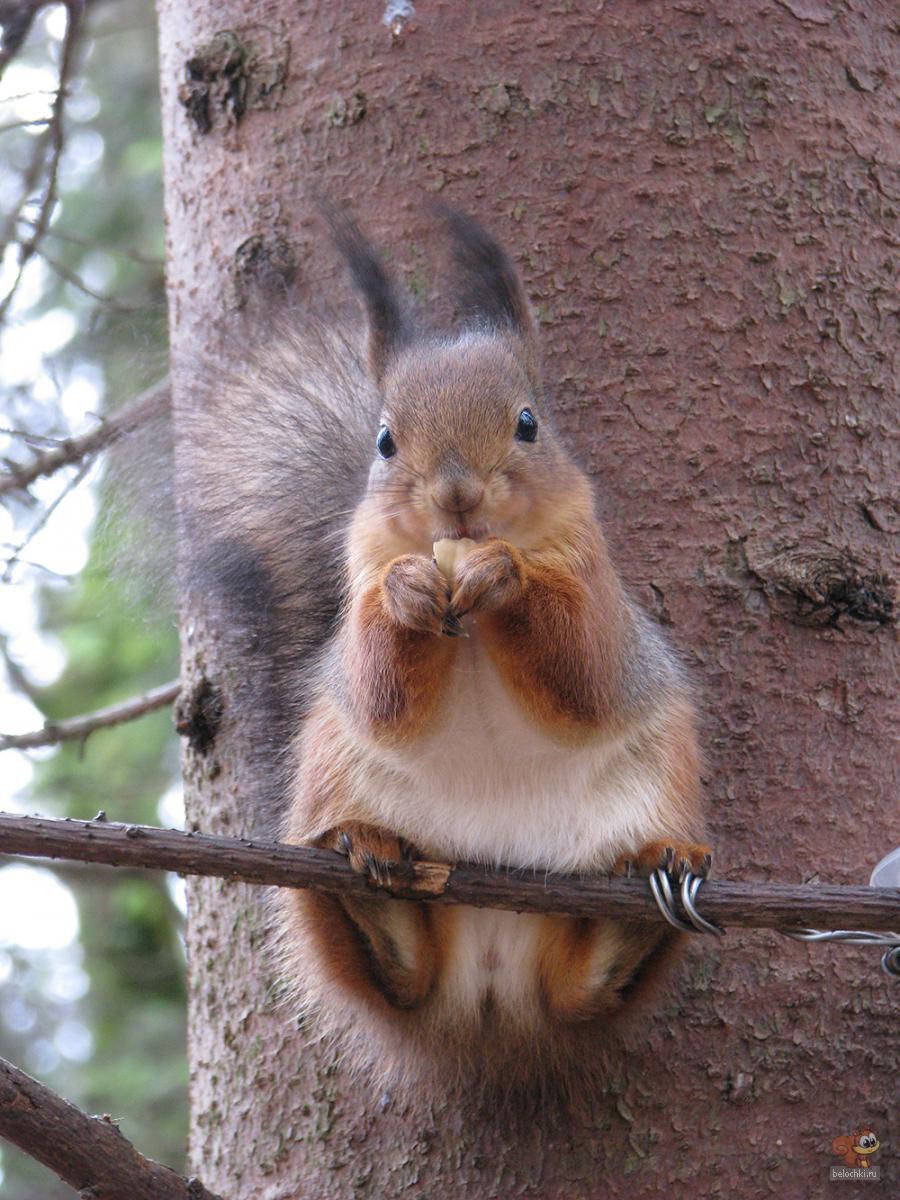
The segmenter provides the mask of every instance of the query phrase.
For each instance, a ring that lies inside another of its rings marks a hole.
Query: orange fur
[[[514,560],[523,580],[521,586],[507,603],[487,611],[478,624],[493,659],[521,703],[539,724],[561,737],[586,736],[597,727],[625,716],[615,705],[616,686],[622,669],[620,615],[624,601],[609,563],[596,569],[591,579],[583,580],[570,571],[518,555]]]
[[[430,633],[398,625],[386,611],[382,585],[365,592],[353,602],[349,620],[349,634],[344,643],[344,661],[347,673],[347,698],[355,717],[362,726],[383,737],[413,736],[427,726],[447,679],[447,666],[454,653],[453,642]]]

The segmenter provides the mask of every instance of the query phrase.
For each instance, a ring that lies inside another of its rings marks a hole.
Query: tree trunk
[[[711,2],[429,3],[388,29],[381,16],[413,5],[275,0],[159,0],[172,330],[175,358],[216,353],[216,324],[250,297],[260,273],[293,274],[313,295],[337,273],[312,212],[315,194],[348,202],[415,291],[437,297],[442,273],[422,201],[431,192],[476,215],[502,237],[520,263],[544,329],[549,387],[562,425],[597,478],[609,535],[625,579],[683,649],[703,693],[709,799],[719,875],[742,880],[865,882],[874,863],[899,840],[895,794],[886,770],[892,631],[886,542],[899,523],[890,492],[893,361],[896,351],[895,231],[897,12],[891,0],[717,0]],[[351,1079],[274,1004],[259,892],[204,879],[189,888],[191,1166],[210,1189],[237,1198],[349,1197],[657,1197],[667,1184],[692,1183],[701,1195],[808,1197],[825,1193],[833,1138],[870,1125],[886,1143],[876,1160],[888,1178],[900,1136],[887,1125],[895,1096],[896,1023],[890,1017],[891,986],[871,949],[803,945],[764,932],[696,940],[643,1045],[588,1116],[547,1116],[524,1137],[453,1110],[415,1117]],[[191,596],[183,634],[187,667],[223,693],[223,719],[211,747],[200,736],[186,754],[189,823],[208,831],[238,835],[249,826],[242,732],[229,710],[229,681],[208,603]]]

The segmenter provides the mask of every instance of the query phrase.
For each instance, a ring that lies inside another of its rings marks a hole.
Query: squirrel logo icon
[[[880,1142],[872,1129],[864,1128],[855,1131],[851,1134],[838,1137],[834,1139],[831,1146],[832,1152],[840,1157],[846,1166],[871,1169],[868,1158],[880,1148]]]

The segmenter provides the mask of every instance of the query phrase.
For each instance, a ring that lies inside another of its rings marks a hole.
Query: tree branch
[[[67,22],[60,55],[58,83],[47,128],[50,142],[50,155],[45,189],[30,236],[21,243],[16,276],[0,304],[0,321],[5,319],[28,263],[36,252],[48,228],[57,198],[59,169],[64,143],[63,118],[68,87],[74,65],[75,52],[84,9],[84,0],[62,0],[67,10]],[[46,4],[49,0],[31,0],[32,20],[36,12]],[[17,52],[21,42],[12,51],[10,57]],[[26,27],[22,40],[28,31]]]
[[[124,1136],[111,1118],[89,1116],[5,1060],[0,1059],[0,1135],[49,1168],[87,1200],[220,1200],[195,1179],[187,1180],[169,1168],[142,1156]]]
[[[0,474],[0,496],[13,491],[26,489],[39,478],[50,475],[64,467],[80,462],[112,444],[141,425],[168,393],[168,380],[161,380],[83,435],[63,440],[58,446],[40,453],[29,463],[18,466]]]
[[[80,464],[78,471],[66,484],[62,490],[46,508],[28,531],[22,541],[12,547],[12,552],[6,562],[3,572],[0,576],[0,583],[6,584],[11,581],[15,568],[21,561],[20,556],[28,547],[36,536],[47,524],[53,514],[68,495],[76,489],[85,477],[90,467],[90,461],[85,461]]]
[[[0,854],[76,859],[81,861],[171,870],[184,875],[215,876],[252,883],[361,895],[372,894],[372,884],[352,869],[346,859],[332,851],[108,822],[60,820],[0,814]],[[644,879],[557,876],[523,870],[496,872],[471,864],[450,865],[422,862],[405,864],[394,874],[392,893],[398,898],[590,917],[604,916],[654,921],[662,919]],[[900,890],[860,886],[752,884],[710,880],[701,889],[697,905],[703,916],[719,924],[759,928],[809,927],[886,930],[900,927]]]
[[[9,64],[22,47],[27,37],[38,11],[42,6],[43,0],[5,0],[0,6],[0,26],[2,26],[2,37],[0,37],[0,79]]]
[[[180,681],[175,680],[120,703],[103,708],[92,713],[58,721],[46,721],[42,729],[22,734],[12,734],[0,735],[0,751],[11,749],[30,749],[71,740],[84,740],[94,731],[130,721],[172,703],[177,697],[181,688]]]

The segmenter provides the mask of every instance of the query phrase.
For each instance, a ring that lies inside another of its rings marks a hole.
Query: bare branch
[[[63,489],[45,509],[37,520],[28,531],[23,540],[13,547],[12,554],[8,557],[0,582],[5,584],[10,582],[16,564],[20,562],[20,555],[30,544],[34,538],[46,525],[50,518],[67,496],[77,488],[86,475],[92,464],[88,461],[81,463],[75,475],[68,481]]]
[[[97,291],[89,287],[79,275],[57,259],[49,255],[42,247],[38,252],[51,269],[62,279],[67,282],[88,297],[107,307],[120,312],[138,312],[145,306],[119,300],[117,297]]]
[[[0,474],[0,496],[14,491],[26,489],[39,478],[51,475],[64,467],[81,461],[97,453],[140,426],[151,414],[168,393],[168,380],[161,380],[85,434],[63,440],[58,446],[36,455],[32,461]]]
[[[0,853],[170,870],[185,875],[214,876],[256,884],[309,889],[352,895],[372,895],[372,885],[339,854],[327,850],[106,822],[61,820],[0,814]],[[496,872],[474,865],[415,862],[401,865],[393,874],[391,893],[397,898],[589,917],[606,916],[658,922],[662,920],[645,879],[610,877],[568,877],[527,870]],[[816,927],[885,930],[900,926],[900,890],[860,886],[751,884],[712,880],[703,885],[697,906],[705,917],[720,924],[759,928]]]
[[[0,735],[0,751],[11,749],[30,749],[75,740],[84,741],[89,735],[97,730],[125,723],[170,704],[177,698],[181,686],[179,681],[175,680],[120,703],[103,708],[91,713],[60,721],[46,721],[42,729],[22,734],[10,734]]]
[[[22,47],[27,38],[36,15],[45,0],[5,0],[0,6],[0,24],[3,32],[0,41],[0,79],[9,64]]]
[[[36,187],[45,162],[47,148],[51,143],[52,129],[49,120],[39,135],[35,138],[31,156],[23,177],[18,200],[11,206],[3,224],[0,236],[0,256],[5,256],[6,250],[13,238],[17,222],[22,220],[21,210]]]
[[[142,265],[150,266],[162,269],[165,265],[165,258],[146,255],[132,249],[128,249],[99,242],[95,240],[80,237],[54,227],[46,232],[48,237],[76,245],[102,251],[108,254],[127,259]]]
[[[50,223],[58,192],[58,172],[64,144],[63,117],[68,86],[74,65],[75,51],[84,9],[84,0],[64,0],[67,11],[67,23],[62,45],[57,87],[46,132],[49,136],[50,154],[43,196],[29,238],[21,243],[16,276],[6,295],[0,303],[0,322],[6,316],[28,263],[37,251]],[[29,25],[36,11],[44,4],[39,0],[29,5],[33,10]]]
[[[50,118],[36,118],[29,120],[25,119],[13,121],[0,126],[0,134],[17,129],[43,127],[49,124]]]
[[[115,1121],[108,1116],[89,1116],[48,1088],[6,1061],[0,1058],[0,1135],[49,1168],[81,1195],[96,1200],[219,1200],[196,1179],[187,1180],[169,1168],[142,1156],[120,1131]]]

